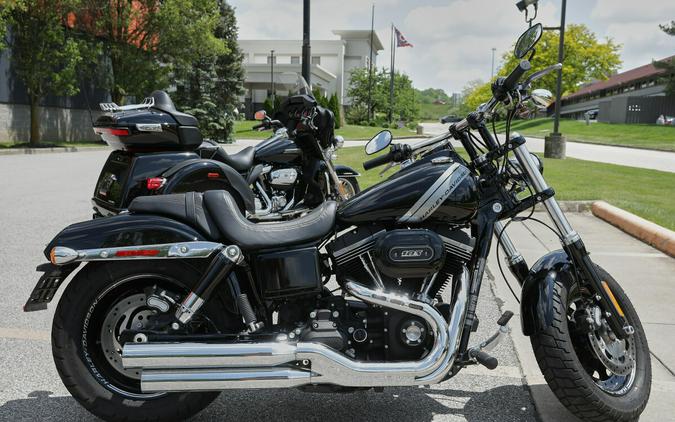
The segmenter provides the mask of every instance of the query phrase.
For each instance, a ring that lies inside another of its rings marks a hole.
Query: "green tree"
[[[394,118],[409,121],[415,120],[419,112],[419,107],[415,100],[415,93],[410,77],[397,71],[394,80],[394,103],[393,114]],[[351,108],[362,111],[357,115],[349,111],[350,120],[355,123],[367,119],[368,113],[368,83],[368,68],[355,68],[350,75],[350,83],[346,94],[351,100]],[[388,114],[390,103],[390,81],[389,71],[385,68],[373,71],[372,88],[372,114]]]
[[[30,146],[37,146],[40,141],[40,129],[39,106],[42,99],[48,94],[59,95],[75,95],[79,90],[77,80],[77,68],[86,58],[81,54],[85,43],[64,25],[68,16],[78,5],[77,0],[61,0],[40,2],[28,1],[12,10],[6,17],[12,29],[12,35],[10,39],[11,55],[11,64],[17,76],[26,87],[30,105]]]
[[[223,42],[226,48],[218,54],[205,55],[188,64],[179,63],[175,66],[174,77],[176,88],[174,99],[177,106],[185,111],[195,115],[199,119],[201,132],[208,138],[220,142],[231,142],[234,124],[234,111],[238,97],[242,92],[244,73],[241,65],[242,55],[237,45],[237,27],[233,9],[223,0],[219,0],[219,8],[220,18],[217,25],[214,29],[214,34],[217,39]]]
[[[416,97],[418,102],[424,104],[431,104],[437,101],[442,101],[448,104],[451,102],[451,99],[443,89],[428,88],[424,90],[416,90]]]
[[[144,97],[152,90],[169,86],[169,77],[177,66],[190,64],[207,56],[223,53],[226,49],[225,43],[215,36],[215,29],[219,22],[219,12],[217,0],[80,0],[83,4],[78,13],[77,25],[87,33],[95,34],[105,47],[105,52],[109,62],[109,70],[106,85],[110,90],[114,102],[123,103],[125,96]]]
[[[328,108],[333,112],[335,120],[335,128],[338,129],[341,127],[341,107],[338,100],[337,94],[334,93],[330,98],[328,102]]]
[[[463,101],[462,105],[460,108],[462,114],[467,114],[476,110],[478,106],[490,100],[492,96],[491,83],[489,82],[485,83],[479,80],[475,80],[470,82],[464,90]]]
[[[606,79],[617,71],[621,64],[619,53],[621,46],[610,39],[606,39],[604,42],[598,41],[597,36],[586,26],[582,24],[571,24],[566,27],[563,66],[562,90],[563,94],[571,93],[577,90],[580,84],[596,79],[601,80]],[[545,31],[536,48],[536,53],[532,63],[534,69],[539,70],[558,62],[558,53],[559,33],[554,31]],[[510,51],[503,55],[504,62],[499,71],[499,75],[506,76],[516,66],[519,61]],[[548,89],[555,94],[557,72],[553,72],[536,82],[538,87]]]
[[[654,62],[654,66],[660,69],[664,69],[664,76],[661,77],[661,80],[666,83],[665,90],[666,95],[675,96],[675,58],[670,58],[672,59],[668,60]],[[660,25],[660,28],[667,34],[671,36],[675,36],[675,21],[671,21],[671,23],[666,25]]]

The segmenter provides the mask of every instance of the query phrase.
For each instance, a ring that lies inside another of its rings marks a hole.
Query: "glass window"
[[[267,56],[267,64],[272,64],[272,61],[275,65],[277,62],[277,56]]]
[[[311,64],[316,65],[320,65],[321,63],[321,57],[319,56],[312,56],[311,59]]]
[[[291,64],[300,64],[300,57],[298,56],[291,56]]]

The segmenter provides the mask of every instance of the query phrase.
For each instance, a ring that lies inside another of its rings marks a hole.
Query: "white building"
[[[378,53],[384,48],[376,33],[369,30],[336,30],[332,32],[340,38],[333,40],[311,40],[311,84],[313,89],[319,88],[327,97],[336,93],[341,104],[348,106],[350,102],[346,95],[349,84],[349,75],[351,70],[358,67],[368,67],[370,59],[370,44],[372,35],[373,49],[372,49],[374,67]],[[301,74],[302,40],[239,40],[239,46],[244,55],[245,80],[244,87],[246,91],[242,100],[246,106],[246,113],[249,117],[254,111],[261,108],[264,101],[271,94],[272,84],[272,58],[271,51],[274,50],[274,73],[294,72]],[[277,92],[277,95],[284,95],[284,92]]]

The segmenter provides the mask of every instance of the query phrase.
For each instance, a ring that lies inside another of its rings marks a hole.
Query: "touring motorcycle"
[[[546,106],[552,95],[531,88],[531,83],[560,65],[537,72],[520,82],[528,71],[542,27],[536,24],[523,34],[514,48],[520,63],[507,77],[499,78],[492,86],[493,98],[439,136],[415,145],[391,144],[391,132],[383,131],[367,144],[366,153],[390,150],[364,163],[365,169],[397,162],[401,170],[341,204],[328,200],[305,216],[284,222],[254,223],[244,218],[231,194],[223,190],[136,198],[126,214],[74,224],[60,232],[44,250],[50,262],[37,267],[43,274],[26,305],[27,311],[45,308],[65,278],[74,273],[57,306],[51,333],[55,365],[68,390],[85,408],[104,419],[155,420],[187,418],[207,406],[223,390],[249,388],[298,388],[309,391],[354,391],[379,387],[429,385],[444,382],[466,367],[477,363],[493,370],[499,363],[489,352],[508,333],[509,311],[496,321],[496,333],[483,341],[469,342],[477,326],[476,307],[493,236],[507,256],[508,267],[522,287],[520,304],[522,331],[530,340],[544,377],[561,402],[582,419],[592,421],[635,421],[647,404],[651,382],[651,363],[645,334],[633,305],[614,278],[592,261],[579,234],[571,226],[542,175],[541,163],[528,151],[524,138],[513,132],[501,144],[485,125],[498,104],[508,108],[508,121],[528,102]],[[542,202],[563,248],[545,255],[529,267],[507,234],[507,224]],[[451,139],[460,140],[470,159],[465,159],[452,148]]]
[[[295,73],[281,73],[274,78],[278,89],[288,91],[288,97],[272,120],[265,112],[255,113],[260,122],[253,130],[273,129],[274,135],[255,146],[249,146],[235,154],[228,154],[222,146],[215,142],[203,139],[195,117],[178,111],[166,91],[156,91],[140,104],[121,106],[111,103],[101,104],[101,108],[107,112],[95,122],[94,129],[114,150],[109,156],[99,176],[92,201],[95,217],[115,215],[126,210],[131,202],[139,196],[172,194],[194,191],[226,190],[234,197],[242,211],[252,219],[275,220],[292,218],[310,210],[327,199],[345,200],[359,191],[356,171],[346,166],[332,164],[333,157],[344,141],[333,133],[334,117],[330,111],[318,105],[304,79]]]

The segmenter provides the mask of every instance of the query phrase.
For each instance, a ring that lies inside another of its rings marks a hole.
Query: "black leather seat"
[[[181,126],[198,126],[198,121],[194,116],[184,113],[178,111],[170,97],[165,91],[157,90],[152,93],[151,96],[154,100],[155,103],[153,108],[164,112],[171,115]]]
[[[333,230],[336,218],[337,203],[333,201],[325,202],[305,216],[288,221],[269,223],[253,223],[247,220],[238,209],[233,197],[227,191],[208,191],[203,194],[203,202],[208,212],[213,219],[224,238],[234,242],[243,250],[251,250],[275,248],[310,242],[322,238]]]
[[[255,148],[250,146],[234,154],[229,154],[220,146],[220,150],[217,154],[218,159],[240,172],[248,171],[253,165],[255,154]]]
[[[219,239],[221,236],[216,224],[206,211],[203,204],[203,196],[201,193],[189,192],[182,194],[175,194],[152,196],[144,196],[135,198],[130,204],[128,208],[129,212],[137,214],[147,214],[158,215],[168,217],[184,223],[200,231],[207,237],[214,240]]]
[[[333,230],[336,217],[337,204],[333,201],[325,202],[305,216],[289,221],[269,223],[253,223],[247,220],[239,210],[234,199],[228,192],[220,190],[202,193],[188,192],[190,193],[139,197],[133,200],[128,209],[130,213],[161,215],[183,222],[197,229],[210,239],[219,239],[236,244],[243,250],[254,250],[275,248],[310,242],[322,238]]]

